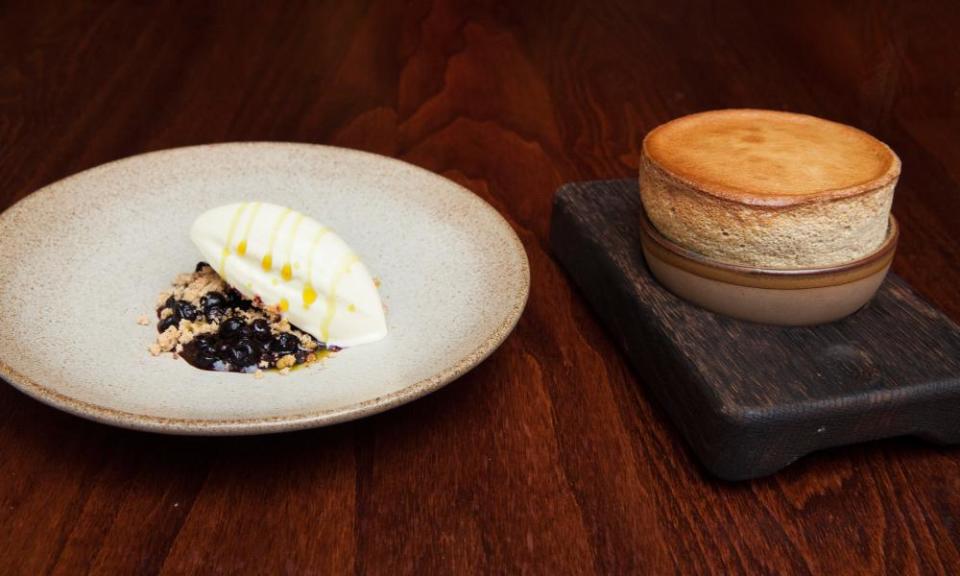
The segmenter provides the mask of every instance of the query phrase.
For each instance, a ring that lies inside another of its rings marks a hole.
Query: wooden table
[[[531,300],[517,330],[486,363],[436,394],[386,414],[332,428],[266,437],[219,439],[167,437],[109,428],[54,411],[6,386],[0,386],[0,574],[119,574],[676,573],[957,573],[960,569],[960,451],[905,439],[834,450],[809,457],[772,478],[730,485],[706,476],[648,393],[645,373],[631,371],[546,250],[551,195],[565,181],[633,176],[643,134],[661,121],[700,109],[747,106],[805,111],[864,127],[899,152],[905,166],[894,209],[904,231],[894,269],[954,319],[960,321],[960,13],[952,2],[742,1],[699,6],[688,2],[508,2],[484,7],[412,0],[404,2],[190,3],[117,2],[96,7],[57,2],[0,3],[0,208],[67,174],[123,156],[163,148],[215,141],[280,140],[328,143],[395,156],[457,180],[487,200],[507,217],[525,244],[532,268]]]

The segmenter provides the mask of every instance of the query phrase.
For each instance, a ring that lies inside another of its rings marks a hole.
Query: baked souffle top
[[[811,116],[777,111],[743,109],[710,111],[679,118],[653,129],[644,140],[640,173],[643,204],[652,223],[669,239],[702,254],[730,263],[778,268],[803,268],[834,265],[864,257],[880,246],[885,238],[894,187],[900,171],[900,161],[888,146],[859,129]]]

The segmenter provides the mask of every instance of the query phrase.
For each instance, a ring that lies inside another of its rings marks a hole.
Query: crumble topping
[[[199,263],[193,273],[177,275],[170,289],[161,293],[157,301],[158,336],[148,350],[154,357],[168,352],[175,357],[182,357],[195,367],[208,370],[250,372],[262,379],[264,370],[273,368],[286,375],[294,366],[316,361],[329,348],[313,337],[290,324],[277,307],[266,307],[257,298],[252,302],[226,284],[209,264]],[[141,325],[150,323],[145,315],[138,320]]]
[[[288,354],[283,356],[276,361],[276,367],[281,370],[287,368],[294,366],[296,363],[296,357],[292,355]]]

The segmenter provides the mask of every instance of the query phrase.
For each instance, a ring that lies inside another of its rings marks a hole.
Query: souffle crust
[[[769,268],[796,269],[836,265],[862,258],[879,248],[887,234],[888,219],[901,161],[884,143],[855,128],[806,115],[760,110],[722,110],[691,115],[667,123],[651,131],[644,140],[640,169],[641,200],[650,220],[663,235],[680,245],[711,258],[728,263]]]

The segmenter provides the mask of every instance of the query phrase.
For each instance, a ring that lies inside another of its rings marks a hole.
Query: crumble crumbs
[[[293,354],[289,354],[283,356],[276,361],[276,367],[281,370],[287,368],[294,366],[296,363],[296,358]]]
[[[154,357],[168,352],[174,357],[182,356],[191,364],[201,369],[250,372],[262,379],[264,369],[276,368],[281,374],[288,374],[291,368],[299,364],[314,362],[321,357],[320,352],[329,349],[324,344],[289,323],[277,306],[264,306],[260,299],[248,300],[224,282],[209,264],[199,263],[193,273],[177,275],[171,288],[161,293],[157,301],[158,335],[155,342],[148,347]],[[138,324],[150,323],[147,315],[138,318]]]

